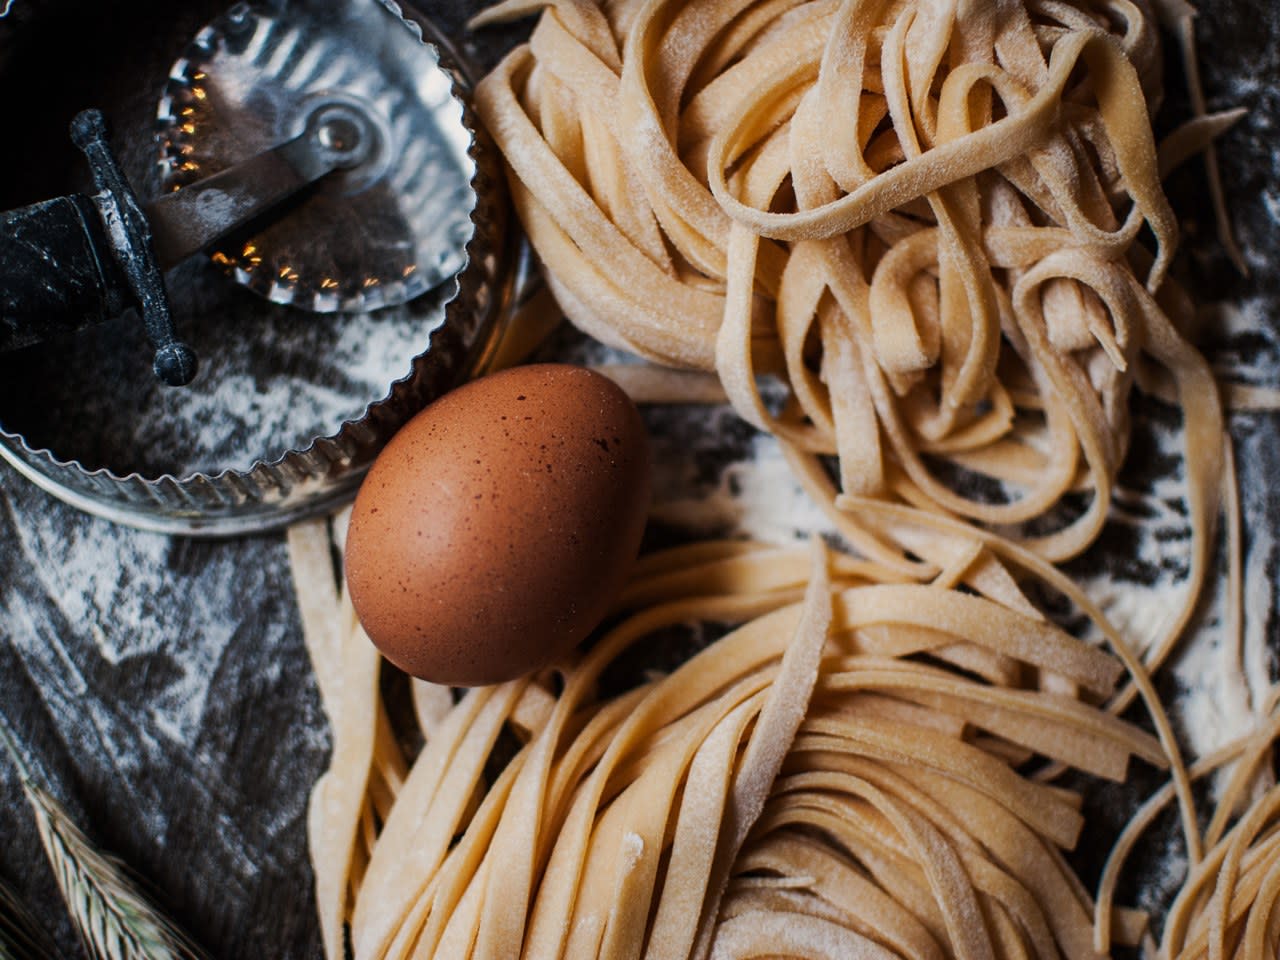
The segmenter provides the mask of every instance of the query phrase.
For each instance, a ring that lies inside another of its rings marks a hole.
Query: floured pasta
[[[1191,792],[1174,738],[1146,674],[1166,661],[1191,617],[1207,573],[1223,465],[1223,424],[1217,386],[1205,361],[1179,334],[1192,315],[1189,299],[1165,279],[1177,231],[1159,179],[1235,118],[1198,116],[1157,150],[1148,107],[1160,97],[1158,39],[1151,9],[1129,0],[957,3],[946,0],[712,0],[591,3],[508,0],[477,17],[476,24],[541,13],[529,43],[514,50],[477,90],[477,107],[505,155],[517,207],[561,307],[584,331],[662,364],[713,370],[741,416],[778,436],[799,477],[856,551],[919,581],[946,579],[954,559],[930,555],[936,537],[983,545],[1017,575],[1043,578],[1095,621],[1134,675],[1110,706],[1118,712],[1142,694],[1170,755],[1190,858],[1201,856]],[[1173,401],[1183,410],[1191,550],[1183,602],[1138,660],[1089,599],[1053,567],[1088,548],[1102,529],[1128,438],[1128,394],[1135,380]],[[763,373],[786,384],[786,404],[766,405],[757,387]],[[1186,8],[1166,2],[1161,9],[1190,48]],[[1137,243],[1146,227],[1155,253]],[[821,457],[838,459],[834,479]]]
[[[1280,955],[1280,787],[1273,787],[1251,803],[1232,829],[1208,852],[1203,863],[1193,872],[1177,898],[1166,922],[1161,952],[1172,960],[1268,960]]]
[[[1008,589],[979,548],[950,582],[922,586],[872,562],[832,553],[713,541],[644,557],[618,606],[626,615],[589,650],[550,674],[474,690],[430,717],[425,746],[369,835],[345,809],[317,831],[333,840],[313,855],[321,891],[345,884],[343,908],[356,958],[423,957],[1094,957],[1092,904],[1062,857],[1081,832],[1078,796],[1019,774],[1016,768],[1040,758],[1121,780],[1132,756],[1161,766],[1166,760],[1158,741],[1075,696],[1042,688],[1047,677],[1091,700],[1107,696],[1123,672],[1120,662],[1052,626]],[[599,679],[620,657],[655,633],[693,620],[739,624],[668,675],[653,676],[611,699],[597,696]],[[332,719],[364,730],[365,754],[336,758],[326,780],[363,784],[380,768],[373,735],[382,707],[378,699],[364,716]],[[485,766],[500,738],[514,735],[520,747],[491,780]],[[322,547],[300,528],[293,535],[296,570]],[[1116,928],[1133,939],[1141,932],[1137,917],[1121,912]],[[326,655],[315,618],[307,621],[312,657]]]
[[[1215,812],[1204,830],[1203,843],[1208,853],[1192,868],[1166,917],[1158,955],[1166,960],[1268,960],[1280,954],[1280,787],[1275,786],[1274,749],[1280,734],[1280,687],[1273,688],[1254,732],[1203,757],[1192,767],[1191,774],[1197,778],[1231,768]],[[1103,873],[1097,907],[1096,946],[1103,954],[1109,950],[1111,930],[1109,910],[1121,870],[1141,835],[1146,831],[1173,796],[1172,784],[1157,792],[1139,809],[1115,845]],[[1155,954],[1154,941],[1148,933],[1148,956]]]
[[[323,939],[327,957],[341,957],[345,922],[354,891],[358,888],[379,826],[385,818],[408,770],[378,693],[382,659],[360,627],[345,591],[340,598],[333,581],[329,535],[324,522],[292,526],[287,539],[307,645],[335,740],[329,770],[314,786],[308,810],[308,839],[313,863],[327,865],[316,871],[316,893]]]
[[[529,43],[514,50],[477,88],[477,109],[505,155],[517,209],[563,311],[592,336],[663,364],[714,370],[740,415],[788,444],[801,469],[816,477],[820,454],[838,457],[838,479],[809,484],[841,512],[840,530],[862,553],[927,576],[879,505],[904,506],[982,526],[1055,564],[1080,554],[1101,531],[1128,438],[1128,395],[1136,375],[1165,384],[1186,418],[1187,477],[1193,545],[1185,603],[1146,656],[1152,669],[1166,658],[1190,617],[1206,573],[1222,467],[1222,417],[1215,383],[1205,361],[1178,333],[1190,305],[1165,279],[1177,232],[1159,177],[1233,117],[1199,118],[1158,152],[1147,105],[1159,96],[1159,51],[1154,20],[1145,4],[1128,0],[999,0],[983,4],[941,0],[615,0],[507,0],[475,19],[480,24],[541,12]],[[763,373],[782,379],[789,397],[781,410],[764,403],[757,385]],[[1154,256],[1136,242],[1145,225],[1156,243]]]
[[[1144,917],[1113,906],[1116,877],[1141,828],[1176,796],[1193,872],[1163,932],[1169,960],[1275,953],[1279,799],[1266,799],[1226,832],[1244,785],[1206,833],[1197,824],[1189,776],[1151,678],[1187,626],[1207,572],[1225,458],[1219,390],[1204,359],[1183,339],[1191,303],[1165,276],[1178,238],[1159,178],[1234,119],[1202,115],[1156,149],[1149,109],[1161,94],[1154,19],[1142,0],[506,0],[475,22],[541,14],[531,37],[478,86],[475,106],[504,154],[515,204],[561,309],[584,331],[680,373],[625,366],[619,379],[654,400],[729,401],[746,420],[770,432],[851,553],[712,541],[641,558],[609,632],[554,671],[461,695],[415,683],[413,706],[426,745],[408,766],[379,695],[379,664],[334,585],[304,587],[330,560],[322,530],[300,527],[290,535],[309,645],[335,735],[334,760],[312,797],[310,832],[327,956],[370,958],[1097,958],[1146,934]],[[1147,650],[1135,651],[1058,565],[1081,554],[1101,532],[1128,440],[1128,396],[1135,383],[1183,411],[1190,552],[1185,599]],[[1080,797],[1054,784],[1066,768],[1119,781],[1133,757],[1170,768],[1172,779],[1122,837],[1094,903],[1063,859],[1081,832]],[[650,636],[689,622],[732,624],[730,632],[666,675],[646,675],[620,695],[602,696],[599,683]],[[1025,577],[1043,582],[1096,624],[1111,653],[1077,641],[1049,622],[1021,591]],[[1155,737],[1116,718],[1138,694],[1150,710]],[[764,399],[762,376],[784,384],[781,404]]]

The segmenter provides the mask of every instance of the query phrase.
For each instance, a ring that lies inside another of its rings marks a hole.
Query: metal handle
[[[71,137],[85,154],[99,192],[92,197],[69,196],[0,215],[0,335],[0,351],[18,348],[113,317],[130,305],[137,306],[154,350],[155,375],[170,385],[188,384],[196,372],[196,354],[176,337],[162,273],[167,269],[270,210],[335,170],[356,168],[374,155],[379,146],[378,132],[361,112],[341,102],[317,107],[302,134],[142,208],[109,148],[105,120],[99,110],[85,110],[72,121]]]
[[[157,376],[170,385],[184,385],[194,377],[197,365],[195,353],[175,336],[168,300],[145,217],[107,142],[105,120],[97,109],[78,114],[71,124],[71,139],[84,151],[99,193],[91,197],[76,195],[58,198],[0,214],[0,351],[20,348],[109,319],[132,306],[137,307],[155,352],[152,366]]]
[[[176,338],[162,275],[153,247],[150,227],[134,193],[109,147],[105,120],[99,109],[81,111],[71,123],[71,137],[86,155],[96,185],[100,191],[93,199],[110,234],[111,250],[138,305],[147,334],[155,350],[153,368],[158,378],[171,385],[184,385],[194,378],[197,367],[196,352]]]

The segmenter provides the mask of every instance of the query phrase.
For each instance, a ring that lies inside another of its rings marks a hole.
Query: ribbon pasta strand
[[[1046,674],[1105,697],[1124,673],[1118,661],[1058,630],[1032,609],[939,585],[905,582],[893,571],[813,545],[808,564],[796,549],[714,540],[645,557],[619,603],[617,623],[592,646],[556,668],[560,680],[538,677],[471,691],[431,722],[425,746],[375,825],[370,852],[313,846],[320,891],[349,874],[355,877],[344,915],[357,958],[703,958],[787,955],[849,957],[1094,958],[1092,904],[1059,854],[1081,835],[1077,797],[1021,774],[1019,767],[1040,757],[1111,779],[1124,778],[1131,757],[1163,767],[1166,755],[1154,738],[1076,697],[1039,689]],[[600,679],[621,659],[642,652],[645,639],[693,621],[731,624],[730,631],[675,668],[612,696],[598,695]],[[364,755],[338,754],[319,791],[366,793],[376,748],[367,740]],[[521,745],[498,773],[486,775],[487,762],[504,735]],[[339,742],[368,720],[333,712]],[[972,555],[965,582],[999,583]],[[308,631],[325,636],[324,617],[308,616]],[[1242,859],[1241,883],[1251,891],[1255,876]],[[317,671],[331,677],[336,660],[324,660]]]

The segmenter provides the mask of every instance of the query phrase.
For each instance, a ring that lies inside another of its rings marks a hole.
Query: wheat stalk
[[[12,890],[5,883],[0,883],[0,960],[55,960],[56,950],[49,936],[37,923]]]
[[[72,919],[92,960],[203,960],[199,949],[138,892],[123,863],[98,851],[51,794],[34,781],[6,724],[0,719],[0,742],[17,766],[23,790],[35,816],[37,830]]]

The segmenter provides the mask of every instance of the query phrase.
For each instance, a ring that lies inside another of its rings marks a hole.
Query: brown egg
[[[608,378],[583,368],[547,364],[519,367],[474,381],[442,397],[403,427],[377,459],[356,498],[347,539],[346,574],[353,605],[369,636],[388,659],[412,675],[439,683],[473,685],[501,682],[533,671],[563,656],[597,625],[621,587],[636,556],[646,519],[650,492],[648,440],[632,400]]]

